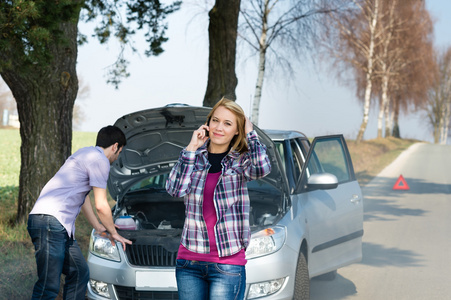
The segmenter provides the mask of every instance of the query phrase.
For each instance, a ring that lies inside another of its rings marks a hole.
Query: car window
[[[299,182],[301,174],[305,159],[302,149],[302,147],[297,139],[287,139],[283,141],[274,141],[276,148],[280,155],[282,161],[282,165],[283,171],[286,174],[291,192],[294,192],[295,187],[297,182]]]
[[[296,181],[298,177],[296,177],[294,167],[294,159],[293,155],[294,155],[291,148],[290,143],[291,140],[287,139],[287,140],[275,142],[276,143],[276,147],[281,157],[283,170],[288,180],[289,187],[291,192],[295,191],[294,190]]]
[[[310,146],[310,144],[308,140],[306,139],[298,139],[300,138],[296,139],[298,144],[299,144],[302,151],[303,157],[305,162],[305,157],[307,156]]]
[[[308,176],[318,173],[330,173],[336,176],[339,183],[349,181],[350,179],[350,175],[344,150],[341,142],[339,138],[332,138],[334,139],[322,140],[317,142],[314,149],[308,165]]]
[[[275,147],[277,150],[280,156],[282,163],[283,172],[286,173],[286,166],[285,152],[283,142],[279,141],[274,141]]]
[[[295,140],[290,140],[291,151],[293,164],[293,174],[296,179],[294,180],[297,182],[301,174],[302,169],[304,161],[300,147]]]

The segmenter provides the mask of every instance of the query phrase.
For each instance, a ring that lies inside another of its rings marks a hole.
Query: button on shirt
[[[43,188],[30,214],[44,214],[54,216],[65,228],[70,238],[73,237],[75,232],[75,220],[79,213],[84,202],[86,195],[91,191],[92,187],[97,187],[106,189],[110,167],[110,163],[108,159],[105,155],[101,147],[86,147],[80,149],[68,158],[59,170]]]
[[[249,151],[242,154],[232,150],[222,161],[222,172],[215,189],[214,196],[214,203],[217,215],[217,222],[215,228],[215,236],[217,244],[219,257],[223,257],[232,255],[247,247],[250,239],[249,210],[250,205],[247,187],[247,181],[258,179],[263,177],[270,173],[271,168],[269,158],[266,153],[266,147],[259,142],[256,132],[252,131],[246,135]],[[210,249],[207,228],[202,212],[203,192],[206,178],[210,165],[208,161],[207,142],[194,152],[182,150],[178,161],[172,169],[166,184],[166,189],[171,196],[184,198],[186,209],[186,217],[181,239],[181,244],[189,250],[198,253],[209,253]]]

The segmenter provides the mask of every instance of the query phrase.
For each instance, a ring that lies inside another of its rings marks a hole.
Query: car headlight
[[[247,298],[247,299],[251,299],[258,298],[274,294],[280,290],[284,284],[285,278],[281,278],[279,279],[263,282],[251,284]]]
[[[250,259],[266,255],[273,253],[277,251],[282,247],[285,242],[286,234],[286,228],[281,226],[274,226],[260,231],[252,234],[250,242],[248,247],[246,251],[246,259]]]
[[[96,294],[109,299],[110,297],[111,299],[110,294],[108,290],[108,284],[104,282],[100,281],[95,281],[97,280],[90,279],[89,281],[91,288],[92,291]]]
[[[95,255],[106,259],[120,262],[120,258],[117,246],[117,242],[114,247],[108,237],[106,232],[102,232],[100,233],[93,230],[91,234],[89,249],[90,252]]]

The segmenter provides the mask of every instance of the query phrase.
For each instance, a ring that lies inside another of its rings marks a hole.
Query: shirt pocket
[[[244,172],[244,168],[241,166],[233,166],[229,168],[224,172],[223,176],[242,176],[243,172]]]

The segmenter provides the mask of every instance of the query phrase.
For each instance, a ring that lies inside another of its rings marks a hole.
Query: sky
[[[87,97],[76,102],[82,109],[86,118],[78,130],[96,132],[102,127],[113,123],[122,116],[136,111],[163,106],[170,103],[184,103],[201,107],[207,84],[208,66],[208,14],[197,7],[183,4],[181,10],[167,18],[169,27],[167,33],[169,41],[163,45],[165,52],[157,57],[147,57],[143,54],[145,45],[139,38],[135,38],[135,45],[139,53],[126,52],[126,58],[132,63],[129,65],[130,77],[123,80],[118,89],[106,83],[106,68],[114,62],[117,56],[118,48],[116,44],[101,45],[93,39],[86,45],[79,47],[77,69],[78,75],[89,88]],[[361,124],[363,109],[355,94],[355,88],[338,81],[327,69],[325,64],[318,63],[314,65],[306,58],[298,66],[293,80],[287,80],[282,72],[276,72],[265,78],[260,108],[259,127],[265,129],[281,129],[301,131],[309,137],[333,134],[342,134],[348,139],[355,139]],[[236,69],[238,84],[236,91],[237,103],[241,105],[247,115],[249,115],[257,77],[256,58],[250,58],[238,47]],[[443,48],[451,46],[451,1],[439,0],[426,0],[426,5],[435,21],[435,47]],[[400,130],[402,138],[413,138],[432,142],[432,132],[422,112],[400,115]],[[377,106],[372,106],[370,112],[370,120],[364,136],[365,140],[375,138],[377,134]],[[80,24],[81,33],[91,34],[91,26]]]

